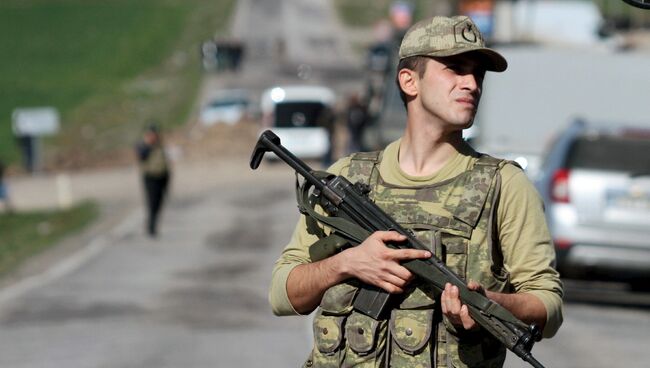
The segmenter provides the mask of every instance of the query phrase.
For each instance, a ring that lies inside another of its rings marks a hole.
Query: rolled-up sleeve
[[[280,257],[275,263],[272,274],[271,283],[269,294],[269,300],[274,314],[279,316],[290,315],[298,315],[289,300],[286,288],[287,280],[290,273],[296,266],[311,262],[308,249],[309,245],[314,243],[319,238],[308,233],[306,229],[306,223],[304,215],[300,217],[289,243],[284,249]]]
[[[502,183],[497,215],[498,219],[499,236],[504,258],[504,266],[510,274],[511,283],[517,293],[529,293],[538,297],[546,307],[547,319],[543,333],[543,337],[553,337],[563,322],[562,302],[563,294],[563,288],[559,274],[555,269],[555,252],[553,244],[544,215],[543,205],[540,197],[536,190],[522,171],[514,166],[506,165],[502,171]]]
[[[269,293],[269,300],[273,313],[278,316],[293,315],[299,315],[299,313],[294,309],[289,300],[286,287],[289,275],[294,268],[299,265],[312,262],[309,253],[309,247],[318,240],[317,236],[310,234],[307,230],[306,219],[304,215],[301,215],[295,228],[290,240],[275,263],[272,273],[271,282]],[[327,171],[336,175],[340,175],[346,172],[349,168],[349,158],[343,158],[332,165]]]

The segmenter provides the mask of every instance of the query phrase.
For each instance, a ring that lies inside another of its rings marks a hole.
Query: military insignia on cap
[[[471,43],[475,43],[477,40],[477,36],[475,32],[474,31],[474,27],[470,24],[469,24],[464,28],[462,29],[461,34],[463,38]]]
[[[480,33],[476,26],[472,22],[468,20],[464,20],[454,26],[455,34],[455,41],[458,43],[469,44],[473,45],[482,43],[482,38]]]

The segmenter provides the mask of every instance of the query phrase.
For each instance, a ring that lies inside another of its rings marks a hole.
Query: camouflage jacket
[[[168,174],[169,170],[167,159],[163,146],[159,144],[153,145],[148,145],[140,143],[135,147],[138,155],[141,170],[144,175],[154,177],[161,177]]]
[[[485,332],[459,331],[443,317],[439,306],[439,292],[427,284],[414,282],[395,304],[389,316],[377,321],[353,310],[352,304],[358,289],[355,280],[335,286],[327,291],[316,314],[313,325],[315,345],[305,367],[501,367],[505,359],[505,347]],[[385,182],[378,171],[383,152],[354,154],[347,177],[353,182],[360,181],[371,185],[371,199],[407,229],[411,229],[422,243],[430,245],[432,251],[463,279],[477,281],[491,291],[510,291],[509,276],[504,268],[499,246],[494,241],[494,215],[500,187],[499,170],[505,162],[486,155],[481,156],[471,169],[455,177],[435,184],[417,187],[402,187]]]

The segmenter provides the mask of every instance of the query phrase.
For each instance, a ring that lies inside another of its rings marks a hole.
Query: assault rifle
[[[257,169],[263,158],[265,152],[272,152],[295,170],[305,181],[305,185],[311,186],[321,206],[329,216],[320,216],[313,209],[310,213],[352,244],[357,245],[373,232],[393,230],[407,237],[404,242],[390,242],[387,246],[396,249],[404,249],[408,248],[430,250],[417,239],[411,231],[405,229],[368,198],[369,189],[365,184],[359,183],[353,184],[344,177],[314,171],[302,161],[281,145],[280,138],[268,129],[260,137],[254,149],[250,163],[251,169]],[[535,324],[527,325],[512,315],[509,311],[480,293],[469,289],[464,281],[433,255],[430,259],[416,259],[403,262],[403,266],[423,280],[430,283],[440,291],[444,290],[445,284],[450,283],[458,287],[460,298],[468,307],[471,317],[482,327],[518,356],[536,368],[545,368],[531,354],[533,343],[541,339],[541,331]],[[359,291],[354,304],[355,309],[372,317],[377,318],[389,304],[390,294],[373,286],[366,285]],[[309,192],[309,187],[303,193]]]

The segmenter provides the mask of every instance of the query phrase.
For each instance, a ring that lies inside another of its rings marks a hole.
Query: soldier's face
[[[476,58],[464,54],[442,58],[428,58],[425,71],[418,81],[418,93],[421,106],[426,112],[441,121],[445,126],[446,130],[460,130],[470,127],[476,114],[481,95],[485,69]]]

